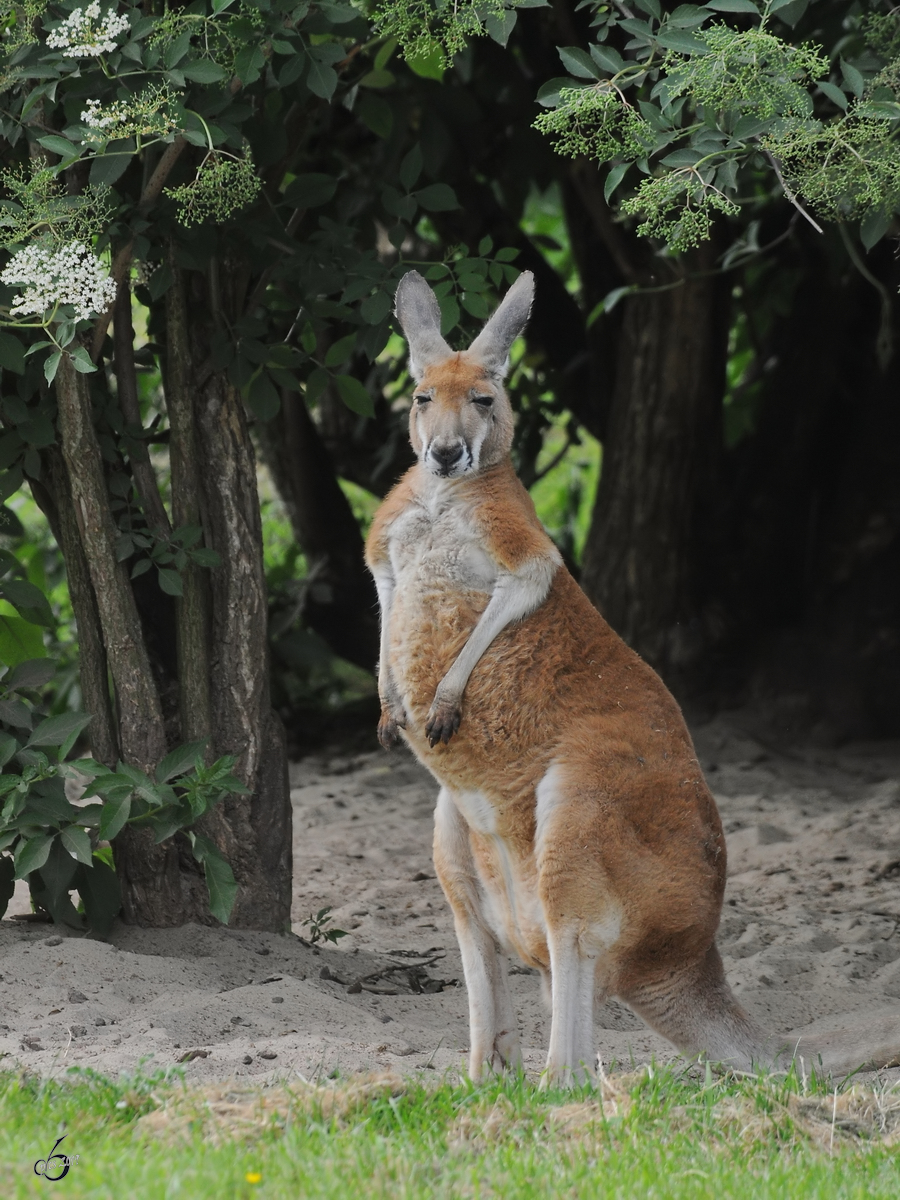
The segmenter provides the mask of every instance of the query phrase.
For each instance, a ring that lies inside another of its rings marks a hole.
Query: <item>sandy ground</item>
[[[107,1073],[168,1068],[181,1061],[189,1081],[244,1076],[267,1079],[386,1067],[402,1070],[459,1070],[467,1043],[466,997],[450,914],[434,875],[430,851],[435,784],[404,750],[388,755],[374,748],[371,754],[310,756],[292,767],[294,822],[294,935],[278,935],[191,926],[173,931],[116,927],[109,943],[61,934],[49,926],[13,919],[29,910],[21,889],[0,926],[0,1064],[56,1075],[75,1065]],[[900,744],[873,744],[785,755],[769,751],[726,719],[694,729],[698,752],[720,806],[728,837],[729,882],[719,941],[730,979],[743,1005],[767,1028],[787,1030],[824,1017],[900,1003]],[[610,1001],[597,1014],[597,1045],[607,1065],[671,1059],[672,1049],[624,1007]],[[510,979],[529,1070],[540,1070],[550,1032],[536,975],[511,962]],[[304,944],[307,917],[331,905],[334,925],[349,932],[336,947]]]

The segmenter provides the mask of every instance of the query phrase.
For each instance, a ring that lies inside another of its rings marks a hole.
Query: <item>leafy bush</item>
[[[0,918],[6,910],[17,879],[27,880],[35,907],[58,923],[106,936],[121,905],[109,842],[128,824],[150,827],[157,843],[180,831],[187,832],[195,859],[203,865],[213,916],[227,923],[237,888],[229,864],[211,842],[191,827],[225,794],[245,794],[246,788],[230,773],[235,759],[226,756],[206,767],[202,760],[205,741],[182,746],[165,757],[151,778],[143,772],[120,762],[114,772],[92,759],[65,760],[92,717],[78,712],[44,716],[40,692],[54,677],[56,665],[50,658],[28,660],[0,674]],[[86,802],[75,803],[67,792],[67,782]],[[82,911],[77,910],[69,895],[77,891]]]

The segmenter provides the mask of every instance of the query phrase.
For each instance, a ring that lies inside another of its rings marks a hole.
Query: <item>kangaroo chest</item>
[[[436,593],[447,594],[473,592],[492,593],[497,575],[496,566],[484,546],[471,518],[469,506],[455,494],[451,484],[440,486],[409,505],[393,524],[389,536],[389,553],[398,596],[405,605]]]

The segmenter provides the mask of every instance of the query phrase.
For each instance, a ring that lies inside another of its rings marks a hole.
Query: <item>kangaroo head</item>
[[[509,349],[526,324],[533,299],[534,283],[532,272],[523,272],[467,351],[453,352],[440,334],[440,308],[433,290],[419,273],[411,270],[401,280],[396,293],[396,312],[409,345],[411,371],[417,383],[410,415],[410,438],[417,457],[427,472],[448,478],[479,472],[499,463],[510,451],[513,431],[513,413],[502,383],[508,368]]]

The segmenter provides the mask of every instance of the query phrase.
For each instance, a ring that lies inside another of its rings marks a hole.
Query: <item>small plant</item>
[[[340,938],[347,936],[347,931],[335,928],[326,928],[331,922],[331,906],[321,908],[315,915],[311,915],[301,923],[309,930],[308,941],[313,945],[321,941],[336,944]]]

